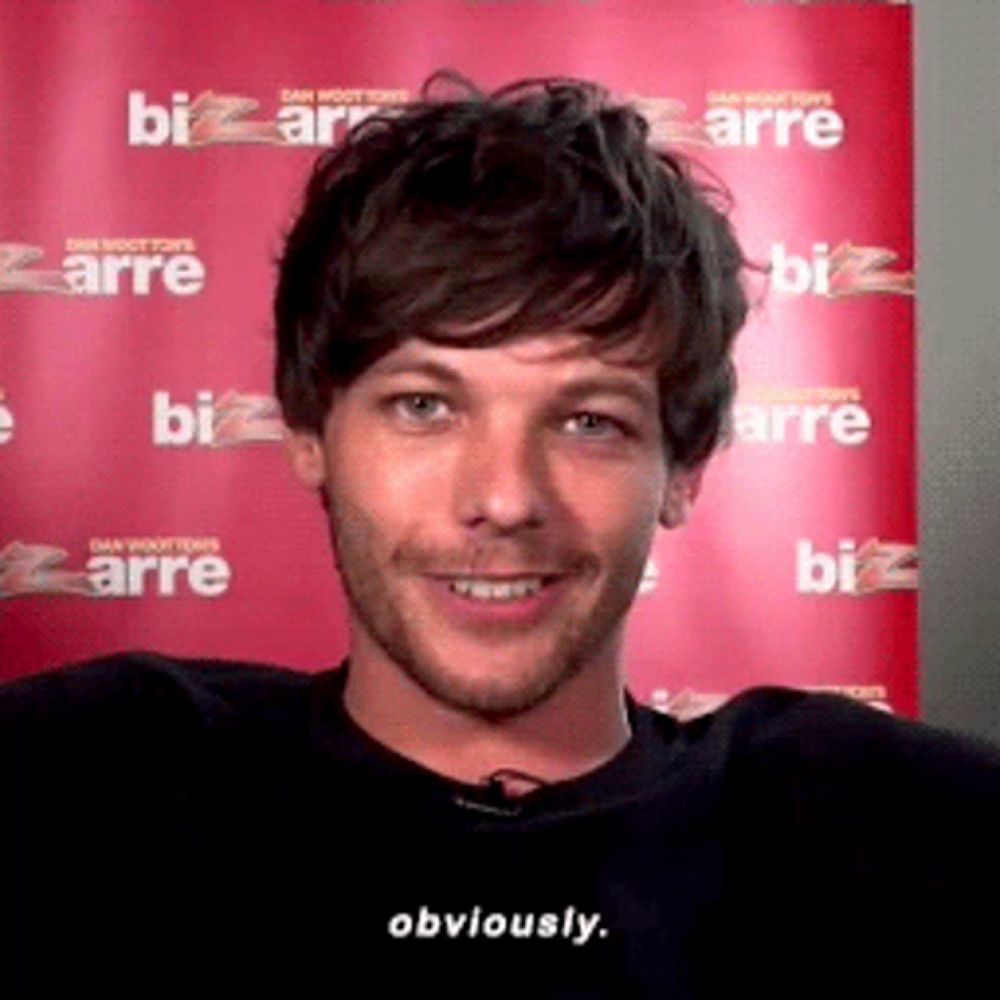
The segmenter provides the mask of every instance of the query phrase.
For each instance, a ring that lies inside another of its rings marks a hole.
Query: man
[[[12,805],[4,898],[13,902],[12,996],[65,997],[87,989],[101,996],[393,996],[419,988],[449,997],[720,997],[755,989],[771,996],[873,996],[946,978],[950,988],[983,968],[1000,901],[1000,752],[972,740],[887,716],[844,699],[766,687],[743,694],[715,713],[684,725],[637,705],[623,686],[622,632],[656,528],[684,524],[708,457],[725,436],[734,380],[729,348],[746,315],[742,255],[722,211],[681,160],[649,148],[644,119],[591,84],[556,79],[421,103],[367,121],[318,162],[282,260],[276,300],[277,381],[294,473],[322,498],[350,611],[350,657],[340,668],[311,677],[263,665],[183,661],[147,654],[109,658],[12,685],[4,692],[4,769]]]

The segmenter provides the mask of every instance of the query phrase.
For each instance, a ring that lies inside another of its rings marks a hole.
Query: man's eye
[[[626,429],[620,421],[602,414],[587,411],[574,414],[567,420],[567,426],[573,434],[577,434],[584,437],[603,438],[622,436],[626,434]]]
[[[408,422],[415,423],[429,423],[440,419],[447,415],[447,405],[444,399],[431,393],[406,393],[393,396],[387,401],[393,413]]]

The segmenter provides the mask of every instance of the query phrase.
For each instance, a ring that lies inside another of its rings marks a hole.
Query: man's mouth
[[[501,578],[489,577],[463,577],[447,580],[449,589],[456,594],[477,600],[490,601],[513,601],[537,595],[547,583],[556,579],[556,575],[524,575],[526,576]]]
[[[536,603],[547,595],[554,584],[567,578],[567,573],[517,571],[513,572],[472,575],[447,575],[429,574],[430,578],[446,593],[452,595],[468,605],[523,607]]]

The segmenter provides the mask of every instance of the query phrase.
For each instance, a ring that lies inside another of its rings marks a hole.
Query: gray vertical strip
[[[923,0],[915,5],[916,27],[917,272],[919,389],[922,715],[927,720],[1000,741],[1000,0]]]

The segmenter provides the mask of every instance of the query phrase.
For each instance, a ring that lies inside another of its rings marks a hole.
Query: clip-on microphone
[[[454,798],[455,803],[466,808],[497,815],[515,816],[521,813],[522,807],[518,802],[519,798],[532,789],[547,785],[546,781],[528,773],[511,768],[498,768],[482,779],[480,785],[482,792],[474,798],[457,795]],[[519,788],[517,783],[530,786]],[[505,777],[510,784],[504,782]]]

